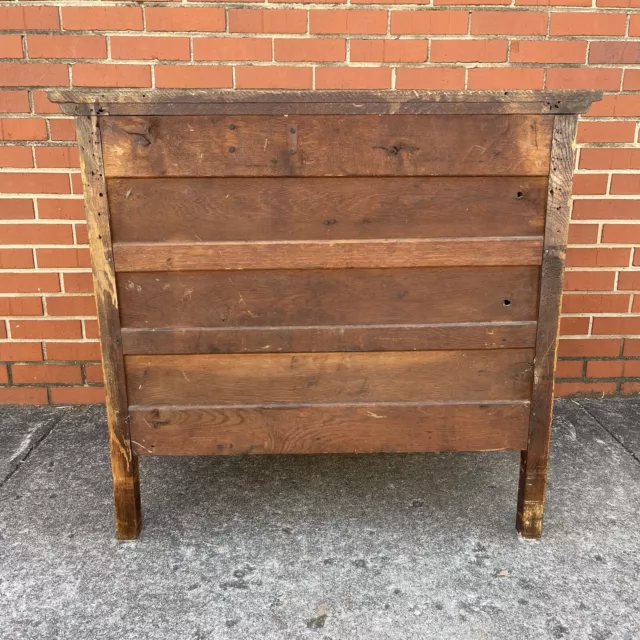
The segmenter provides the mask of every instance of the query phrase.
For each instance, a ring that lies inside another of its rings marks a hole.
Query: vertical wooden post
[[[136,539],[141,527],[141,510],[138,471],[138,458],[131,452],[128,418],[128,410],[120,325],[109,219],[109,214],[98,115],[77,117],[76,121],[90,249],[92,263],[98,322],[101,343],[114,496],[117,537],[124,540]]]
[[[555,115],[552,142],[543,256],[539,300],[539,316],[535,352],[533,385],[527,450],[521,452],[521,458],[516,527],[519,534],[526,538],[540,538],[542,529],[550,435],[553,409],[553,392],[564,268],[570,213],[570,205],[575,148],[575,138],[578,115]]]

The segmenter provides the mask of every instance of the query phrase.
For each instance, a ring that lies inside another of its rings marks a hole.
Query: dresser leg
[[[540,538],[542,534],[546,480],[546,455],[544,459],[543,468],[537,468],[533,461],[528,459],[528,451],[521,451],[519,485],[516,524],[516,531],[525,538],[534,539]]]
[[[120,447],[117,440],[112,438],[110,446],[116,526],[117,538],[121,540],[133,540],[137,538],[140,532],[142,522],[139,483],[139,474],[138,457],[134,455],[129,460]]]

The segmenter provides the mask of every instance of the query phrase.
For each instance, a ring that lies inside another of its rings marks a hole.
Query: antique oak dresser
[[[521,536],[541,536],[560,301],[569,216],[576,120],[599,95],[593,92],[423,93],[419,92],[59,91],[50,96],[76,118],[104,369],[118,538],[135,539],[141,527],[137,456],[301,453],[433,452],[521,450],[516,526]]]

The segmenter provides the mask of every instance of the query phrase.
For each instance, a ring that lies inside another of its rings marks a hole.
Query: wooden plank
[[[91,255],[99,332],[100,336],[112,472],[117,536],[121,539],[136,539],[141,527],[141,509],[138,476],[138,459],[131,451],[127,407],[123,357],[120,338],[120,324],[109,222],[109,211],[102,158],[100,130],[97,117],[78,118],[76,123],[86,211],[88,236]]]
[[[549,116],[507,116],[500,118],[484,115],[463,117],[443,115],[425,117],[409,115],[379,116],[301,116],[292,117],[278,116],[237,116],[229,117],[177,116],[173,117],[145,116],[104,117],[101,125],[105,142],[104,162],[108,177],[201,176],[300,176],[317,177],[344,176],[510,175],[547,175],[549,170],[549,146],[553,118]]]
[[[131,405],[164,404],[170,398],[173,405],[311,402],[475,401],[506,400],[529,400],[531,389],[533,351],[529,349],[504,350],[361,353],[193,355],[124,356],[129,400]]]
[[[543,234],[547,186],[547,177],[454,177],[388,178],[177,178],[113,178],[107,184],[111,213],[113,242],[185,242],[418,238],[502,236],[538,236]]]
[[[521,535],[528,538],[537,538],[541,537],[553,404],[553,393],[564,269],[571,205],[572,175],[574,163],[577,116],[557,116],[554,123],[551,167],[546,221],[545,246],[542,269],[538,331],[536,341],[534,379],[528,445],[521,455],[521,464],[516,527]]]
[[[157,329],[122,329],[123,353],[146,355],[212,353],[326,352],[335,351],[382,351],[532,348],[535,342],[536,322],[515,322],[511,323],[479,323],[423,325],[295,327],[245,328],[228,328],[218,329],[202,327]]]
[[[141,455],[197,455],[323,453],[416,452],[438,452],[492,450],[518,450],[526,445],[529,406],[527,402],[473,404],[469,403],[435,404],[419,403],[409,404],[311,405],[291,407],[188,407],[134,408],[131,413],[131,431],[135,451]]]
[[[248,269],[320,269],[418,267],[516,266],[539,265],[542,260],[542,237],[509,238],[374,240],[365,241],[355,240],[207,243],[116,243],[113,247],[116,270],[124,272],[241,270]]]
[[[460,267],[456,268],[424,268],[319,270],[279,270],[223,272],[121,273],[116,275],[121,306],[121,320],[124,327],[134,328],[185,327],[239,327],[446,323],[500,321],[528,321],[536,319],[539,271],[538,267]]]

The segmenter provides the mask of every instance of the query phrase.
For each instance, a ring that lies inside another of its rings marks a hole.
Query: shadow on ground
[[[518,457],[516,453],[208,458],[149,458],[141,461],[144,532],[136,543],[117,543],[114,536],[104,414],[100,408],[12,407],[0,410],[0,636],[2,640],[63,639],[86,640],[297,639],[348,640],[407,639],[504,640],[542,639],[635,640],[640,637],[640,399],[559,401],[556,408],[545,531],[542,542],[521,542],[514,531]]]

